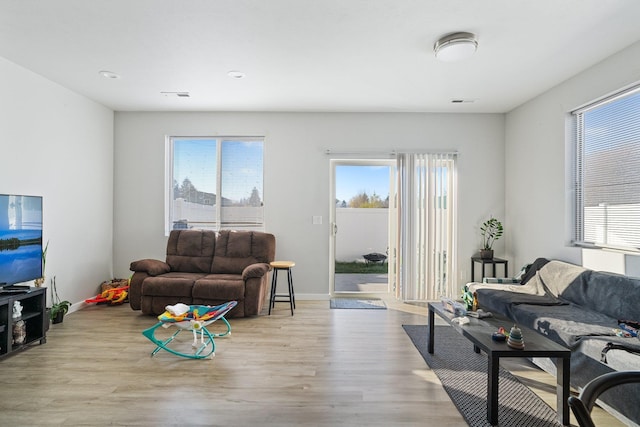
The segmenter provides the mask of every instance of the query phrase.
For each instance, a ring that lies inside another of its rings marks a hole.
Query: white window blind
[[[574,117],[576,149],[575,170],[575,223],[574,238],[576,244],[629,249],[640,249],[640,87],[635,87],[573,112]]]
[[[225,137],[171,137],[168,139],[166,233],[173,229],[239,229],[264,230],[263,173],[263,138]]]

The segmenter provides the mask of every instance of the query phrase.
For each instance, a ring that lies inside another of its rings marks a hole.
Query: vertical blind
[[[575,217],[574,240],[576,244],[582,244],[629,249],[640,249],[640,86],[637,86],[573,112],[574,118],[576,150],[575,165]]]
[[[456,267],[455,239],[456,209],[456,153],[420,154],[398,153],[397,161],[398,179],[398,219],[399,229],[396,285],[402,300],[407,301],[435,300],[443,296],[452,297],[456,295],[455,271]]]

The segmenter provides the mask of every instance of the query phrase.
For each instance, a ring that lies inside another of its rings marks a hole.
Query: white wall
[[[46,271],[48,279],[55,275],[60,297],[76,303],[96,294],[100,282],[112,278],[113,171],[113,112],[106,108],[10,62],[0,57],[0,163],[0,193],[39,195],[43,196],[43,226],[44,240],[49,242]]]
[[[130,262],[142,258],[164,258],[166,247],[164,232],[164,191],[165,135],[265,135],[265,173],[264,190],[266,230],[275,234],[277,243],[276,258],[296,260],[294,277],[297,295],[301,297],[326,297],[329,292],[329,259],[330,157],[324,153],[327,149],[350,151],[457,149],[459,153],[459,205],[458,264],[463,282],[469,279],[469,259],[479,248],[478,225],[492,214],[502,218],[504,210],[504,114],[438,114],[258,113],[157,113],[117,112],[115,116],[115,153],[114,268],[117,275],[127,276]],[[315,214],[323,217],[323,225],[312,225],[312,218]],[[496,250],[498,256],[503,250],[499,241]]]
[[[508,256],[515,259],[516,269],[540,256],[582,264],[582,250],[570,246],[572,201],[570,168],[571,164],[571,151],[568,143],[567,119],[570,111],[593,100],[640,81],[640,43],[637,43],[601,62],[507,114],[505,128],[506,152],[506,227],[505,234]],[[602,270],[612,258],[600,250],[603,260],[596,265]],[[610,271],[618,271],[620,263],[616,261],[610,265]],[[589,259],[592,264],[596,255],[589,253]]]

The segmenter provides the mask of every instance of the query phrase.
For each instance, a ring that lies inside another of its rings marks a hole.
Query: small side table
[[[504,277],[508,276],[508,260],[498,258],[486,259],[479,257],[471,257],[471,282],[474,282],[475,272],[475,263],[480,263],[482,271],[482,277],[488,277],[485,274],[485,265],[489,264],[492,265],[492,277],[496,277],[496,264],[504,264]]]

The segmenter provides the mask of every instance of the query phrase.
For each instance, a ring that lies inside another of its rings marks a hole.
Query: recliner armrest
[[[248,266],[243,270],[242,275],[243,280],[245,281],[251,278],[260,278],[264,276],[267,272],[271,270],[271,266],[266,263],[256,263]]]
[[[130,264],[130,270],[136,272],[143,272],[147,273],[152,276],[156,276],[162,274],[170,272],[170,266],[166,263],[162,261],[151,259],[144,259],[142,260],[135,261]]]

